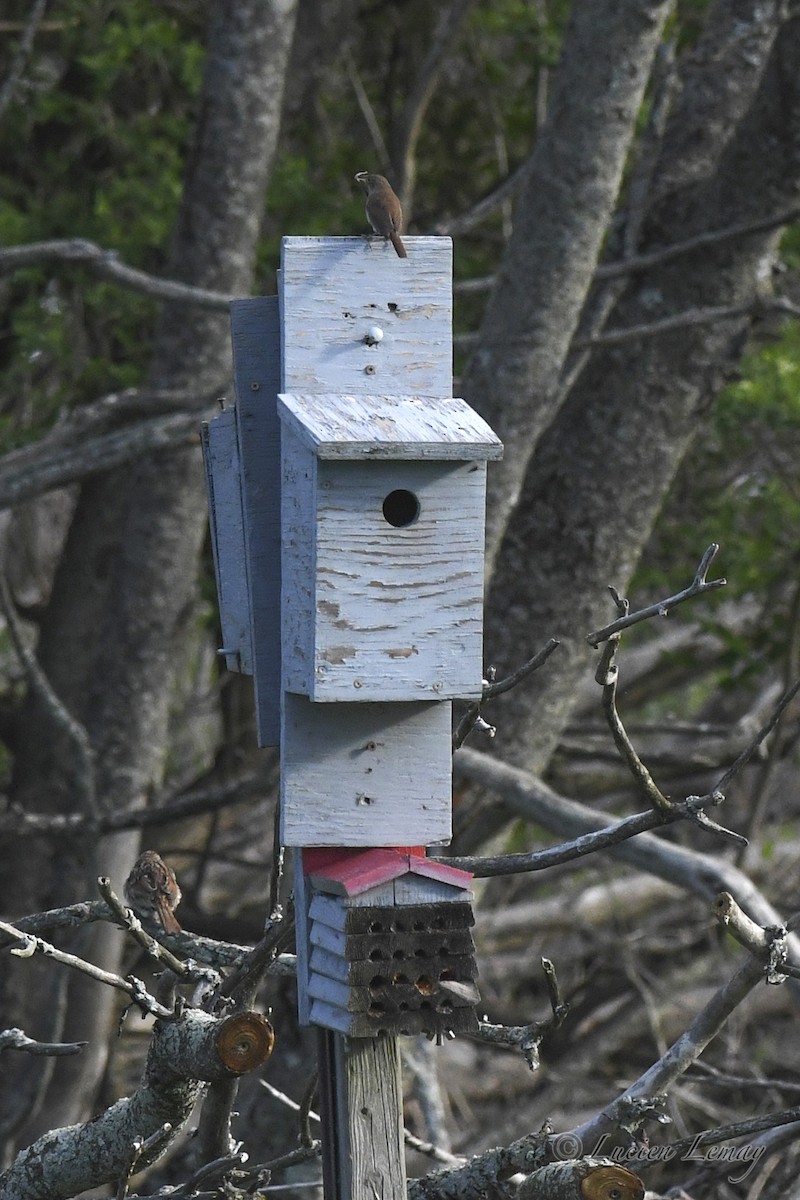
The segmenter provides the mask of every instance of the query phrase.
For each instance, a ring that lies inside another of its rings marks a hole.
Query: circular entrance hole
[[[409,526],[417,520],[420,510],[419,500],[414,493],[406,489],[395,489],[386,496],[383,502],[382,509],[385,520],[395,528],[401,528]]]

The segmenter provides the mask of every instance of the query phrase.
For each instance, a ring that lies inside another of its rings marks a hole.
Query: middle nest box
[[[483,677],[482,648],[486,462],[502,456],[502,444],[484,421],[462,399],[415,396],[283,394],[277,400],[282,426],[282,569],[283,689],[317,702],[414,701],[480,697]]]

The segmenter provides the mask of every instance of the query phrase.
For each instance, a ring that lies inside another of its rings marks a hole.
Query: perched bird
[[[134,865],[124,885],[124,894],[127,903],[144,924],[171,933],[181,933],[181,927],[173,912],[181,900],[182,894],[174,872],[155,851],[149,850],[141,854]]]
[[[366,194],[366,215],[375,233],[391,241],[399,258],[407,258],[407,253],[399,235],[402,231],[403,216],[400,201],[385,177],[381,175],[365,172],[358,172],[354,179],[364,187]]]

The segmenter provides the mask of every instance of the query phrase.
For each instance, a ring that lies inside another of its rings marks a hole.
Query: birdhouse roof
[[[356,853],[346,853],[340,858],[335,858],[326,865],[310,872],[311,883],[317,888],[330,893],[347,896],[355,896],[379,885],[408,874],[414,874],[462,890],[468,889],[472,876],[469,872],[431,860],[421,855],[388,848],[378,848]]]
[[[280,418],[318,458],[349,460],[384,459],[484,460],[502,457],[503,445],[484,420],[463,399],[423,396],[319,394],[282,394],[277,397]]]

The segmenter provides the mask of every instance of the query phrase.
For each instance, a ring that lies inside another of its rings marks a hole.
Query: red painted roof
[[[429,859],[417,853],[409,853],[407,849],[377,848],[360,851],[343,851],[337,856],[311,863],[304,862],[314,886],[339,895],[358,895],[372,888],[407,874],[414,874],[462,889],[467,889],[472,878],[471,873]]]

